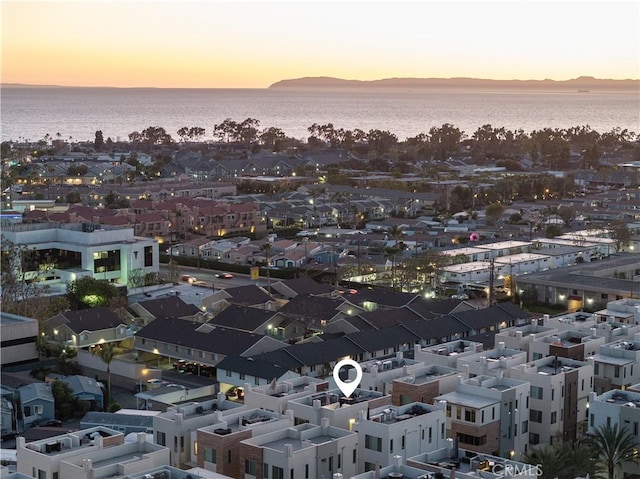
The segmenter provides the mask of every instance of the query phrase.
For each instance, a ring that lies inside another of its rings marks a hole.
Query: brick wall
[[[482,445],[478,446],[460,442],[460,448],[467,449],[488,454],[499,453],[500,431],[500,425],[499,421],[495,421],[486,425],[478,426],[462,422],[452,421],[451,426],[451,438],[455,438],[458,433],[479,437],[486,435],[486,443]]]
[[[216,473],[223,474],[232,477],[244,477],[244,462],[240,468],[239,455],[239,442],[252,436],[251,430],[245,430],[226,435],[222,435],[200,431],[197,432],[198,450],[198,455],[197,459],[198,467],[204,467],[204,452],[205,448],[213,448],[216,452]],[[229,450],[231,453],[231,462],[229,462]]]
[[[256,475],[257,479],[263,479],[263,462],[264,464],[263,455],[263,448],[252,445],[244,444],[239,444],[239,462],[240,470],[241,474],[244,474],[244,468],[245,460],[248,459],[256,462],[257,466],[256,471]],[[233,476],[236,477],[244,477],[242,476]]]
[[[439,383],[435,381],[417,385],[415,384],[409,384],[402,381],[396,381],[393,383],[392,404],[398,406],[402,405],[400,400],[400,396],[404,396],[405,403],[417,402],[421,402],[429,404],[433,404],[433,399],[439,395]]]

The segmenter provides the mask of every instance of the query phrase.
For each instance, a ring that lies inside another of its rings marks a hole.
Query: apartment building
[[[46,257],[52,268],[44,278],[41,272],[35,270],[26,272],[27,277],[32,278],[40,277],[50,284],[63,284],[84,276],[107,280],[126,286],[133,271],[139,270],[146,274],[159,272],[159,245],[155,239],[135,237],[133,228],[108,226],[90,223],[72,223],[68,224],[48,223],[35,223],[33,224],[18,224],[3,226],[2,235],[17,246],[25,245],[38,251],[42,258]]]
[[[437,396],[453,391],[459,383],[458,376],[464,377],[465,374],[453,368],[437,365],[426,365],[422,362],[419,367],[415,367],[408,371],[406,375],[393,380],[392,391],[392,403],[397,406],[400,406],[415,402],[419,402],[431,404]]]
[[[531,446],[543,444],[553,444],[554,438],[558,437],[562,440],[571,440],[576,438],[578,424],[587,419],[588,403],[588,398],[593,386],[593,365],[587,362],[564,358],[550,357],[509,368],[509,377],[530,383],[529,406],[529,442]]]
[[[362,376],[359,387],[373,391],[379,391],[385,394],[390,394],[394,379],[401,377],[407,377],[415,370],[423,366],[422,362],[402,357],[404,352],[399,352],[394,356],[382,357],[378,359],[361,362]],[[349,371],[349,381],[355,380],[356,372],[352,367]]]
[[[307,376],[302,376],[284,381],[280,381],[264,386],[245,388],[244,405],[250,408],[259,408],[278,413],[284,413],[288,408],[288,404],[290,400],[325,391],[329,389],[329,383],[324,380]]]
[[[607,425],[613,426],[617,425],[619,430],[623,428],[634,437],[637,443],[640,444],[640,392],[635,392],[626,390],[614,389],[598,395],[594,392],[591,393],[589,399],[589,416],[588,433],[594,433],[597,428]],[[640,474],[640,465],[628,462],[623,462],[622,469],[624,474],[636,475]]]
[[[320,425],[323,418],[327,418],[332,426],[352,430],[361,412],[367,415],[369,410],[379,407],[391,405],[391,396],[374,391],[357,388],[351,396],[346,399],[338,389],[331,389],[289,401],[289,407],[294,413],[296,424],[305,423]]]
[[[447,435],[472,450],[509,458],[518,458],[528,450],[529,392],[530,387],[528,382],[504,377],[486,376],[478,376],[460,381],[454,392],[437,396],[436,401],[446,401]]]
[[[357,473],[357,452],[358,434],[342,429],[330,426],[328,418],[323,418],[321,425],[304,424],[263,434],[240,442],[240,462],[244,469],[244,479],[281,478],[294,478],[317,479],[333,477],[338,473],[349,478]]]
[[[145,434],[139,435],[134,443],[125,443],[123,434],[102,426],[68,433],[26,444],[24,437],[18,437],[16,447],[18,472],[38,479],[85,479],[89,477],[97,479],[111,477],[117,474],[125,475],[168,464],[169,452],[167,448],[147,442]]]
[[[444,447],[446,438],[445,432],[446,422],[444,407],[446,403],[439,403],[435,406],[423,403],[410,403],[403,406],[384,406],[371,409],[368,415],[364,412],[360,414],[354,428],[358,433],[358,462],[360,471],[370,471],[375,470],[377,465],[387,465],[393,463],[393,456],[400,455],[405,460],[410,457],[429,451],[433,451]]]
[[[622,299],[608,302],[606,309],[594,312],[600,322],[604,321],[610,318],[624,324],[631,325],[640,325],[640,300],[629,298]],[[627,276],[631,276],[631,280],[638,274],[639,270],[637,269],[627,273]],[[631,295],[633,296],[634,292],[632,288]]]
[[[454,476],[458,479],[502,479],[506,477],[521,479],[535,479],[541,475],[542,471],[541,466],[521,462],[475,451],[461,448],[454,439],[448,439],[446,447],[433,452],[429,452],[407,459],[407,465],[422,471],[421,475],[408,476],[417,479],[428,479],[449,478]],[[357,479],[375,479],[371,476],[356,476]]]
[[[493,349],[472,354],[457,358],[456,364],[456,368],[461,371],[468,373],[469,377],[481,375],[492,375],[496,376],[500,374],[505,375],[508,370],[514,366],[527,362],[527,353],[523,351],[506,348],[505,343],[498,343],[497,347]]]
[[[14,364],[27,363],[31,361],[35,361],[40,357],[36,346],[36,342],[38,334],[38,321],[35,319],[17,315],[0,312],[0,336],[2,339],[0,345],[0,363],[5,367]]]
[[[594,372],[594,391],[600,394],[613,389],[625,389],[636,383],[640,382],[640,335],[636,335],[637,341],[620,339],[600,346],[598,353],[592,356]]]
[[[416,345],[414,349],[414,359],[422,362],[428,365],[438,365],[456,369],[458,359],[464,357],[483,351],[483,344],[481,343],[464,340],[456,340],[432,346],[422,348]]]
[[[567,330],[548,335],[537,337],[529,344],[529,360],[536,360],[544,357],[555,356],[579,360],[583,361],[597,353],[598,349],[605,343],[605,338],[596,334],[596,328],[591,328],[591,332],[586,332]]]
[[[527,353],[527,360],[532,361],[531,344],[535,341],[537,341],[544,337],[559,333],[558,329],[553,327],[543,325],[539,323],[537,318],[534,318],[530,324],[508,328],[499,331],[494,337],[496,347],[500,342],[504,343],[506,348],[524,351]]]
[[[192,453],[193,461],[197,466],[213,472],[227,475],[231,477],[243,477],[242,472],[246,466],[241,458],[240,442],[244,440],[277,431],[286,430],[294,425],[293,414],[290,410],[283,415],[260,409],[243,408],[242,410],[232,411],[225,413],[218,411],[215,417],[208,426],[199,428],[191,433],[194,446]]]
[[[170,451],[170,465],[181,468],[192,458],[192,454],[195,447],[192,438],[192,433],[200,428],[208,426],[219,419],[219,413],[239,409],[246,409],[238,403],[227,401],[223,393],[218,393],[217,399],[198,402],[185,403],[178,406],[171,406],[164,412],[158,414],[153,417],[153,428],[156,443],[168,447]]]

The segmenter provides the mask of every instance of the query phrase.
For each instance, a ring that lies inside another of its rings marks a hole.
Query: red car
[[[215,275],[218,278],[225,279],[229,279],[233,278],[233,275],[229,273],[219,273]]]

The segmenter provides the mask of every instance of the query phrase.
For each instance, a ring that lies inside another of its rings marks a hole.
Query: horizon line
[[[290,78],[278,80],[268,86],[254,87],[226,87],[204,86],[128,86],[106,85],[77,85],[55,84],[24,83],[22,82],[0,82],[0,88],[5,87],[24,87],[47,88],[100,88],[123,89],[246,89],[268,89],[275,84],[285,82],[312,79],[335,80],[350,82],[370,83],[393,80],[469,80],[503,82],[549,82],[560,83],[583,79],[588,79],[598,81],[635,81],[640,82],[640,78],[600,78],[589,75],[581,75],[576,77],[560,80],[556,80],[547,78],[541,79],[498,79],[462,76],[452,77],[389,77],[370,80],[351,79],[327,76],[306,76],[294,78]]]

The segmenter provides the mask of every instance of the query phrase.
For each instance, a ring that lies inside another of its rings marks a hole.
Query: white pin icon
[[[345,397],[350,397],[358,387],[362,379],[363,373],[361,366],[356,361],[349,359],[343,359],[336,364],[333,370],[333,377],[336,384]],[[347,382],[342,381],[339,375],[340,370],[345,366],[352,366],[356,371],[356,377],[353,381]]]

